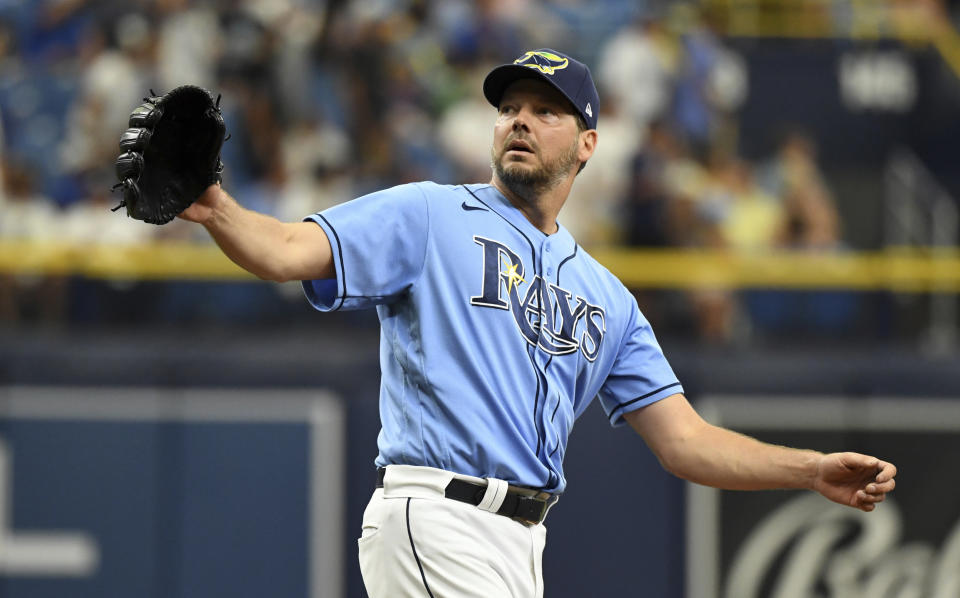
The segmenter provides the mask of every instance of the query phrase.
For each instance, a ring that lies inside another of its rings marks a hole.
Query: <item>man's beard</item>
[[[569,150],[551,162],[545,162],[539,167],[532,170],[525,168],[509,168],[504,166],[503,158],[506,153],[506,149],[514,139],[510,139],[503,145],[504,149],[497,155],[495,148],[491,149],[492,166],[499,180],[514,194],[525,201],[533,203],[540,195],[554,188],[567,178],[572,167],[578,163],[577,156],[578,144],[576,140]]]

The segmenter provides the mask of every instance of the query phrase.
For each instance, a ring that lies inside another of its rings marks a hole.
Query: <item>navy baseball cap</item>
[[[585,121],[588,129],[596,129],[599,106],[599,99],[597,90],[588,67],[582,63],[560,52],[550,49],[540,49],[526,52],[512,63],[496,67],[486,77],[483,84],[483,91],[486,98],[493,106],[498,108],[504,92],[509,85],[520,79],[532,78],[544,80],[561,92],[572,104]]]

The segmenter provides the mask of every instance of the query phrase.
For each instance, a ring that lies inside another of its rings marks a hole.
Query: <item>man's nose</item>
[[[529,115],[526,109],[521,109],[517,111],[516,115],[513,120],[512,127],[512,131],[517,131],[521,129],[525,131],[529,131],[529,128],[527,122]]]

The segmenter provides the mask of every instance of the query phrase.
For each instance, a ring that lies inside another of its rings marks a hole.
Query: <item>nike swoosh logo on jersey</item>
[[[488,211],[486,208],[477,206],[472,206],[468,205],[465,201],[461,204],[461,208],[465,211]]]

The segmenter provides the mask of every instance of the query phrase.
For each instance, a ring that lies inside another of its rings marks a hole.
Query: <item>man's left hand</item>
[[[897,469],[894,465],[870,456],[849,452],[824,454],[818,465],[812,488],[830,500],[868,512],[874,510],[877,504],[883,501],[887,493],[894,489]]]

